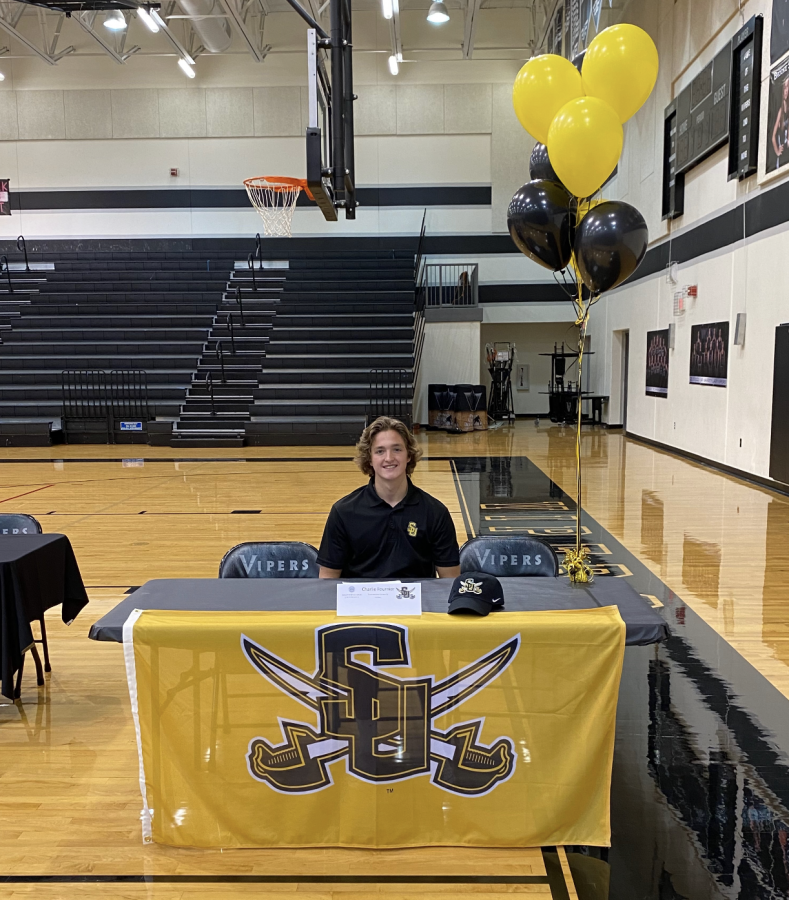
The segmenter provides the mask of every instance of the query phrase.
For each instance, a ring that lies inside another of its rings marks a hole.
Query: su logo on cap
[[[467,578],[462,583],[457,593],[469,593],[482,594],[482,582],[476,582],[471,578]]]

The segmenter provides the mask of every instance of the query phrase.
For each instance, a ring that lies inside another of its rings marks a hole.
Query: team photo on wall
[[[727,379],[729,322],[717,322],[719,323],[691,326],[690,383],[726,387]]]
[[[787,146],[789,142],[789,57],[773,68],[770,73],[766,143],[766,173],[770,172],[780,168],[789,162],[789,150]]]
[[[668,394],[668,373],[669,359],[668,355],[669,343],[669,329],[647,332],[646,381],[646,395],[666,398]]]

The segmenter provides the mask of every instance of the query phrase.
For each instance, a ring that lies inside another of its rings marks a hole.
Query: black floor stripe
[[[150,517],[185,516],[218,516],[238,514],[240,512],[244,514],[262,514],[262,511],[226,511],[202,512],[198,511],[168,512],[153,512],[149,511],[109,513],[85,511],[74,511],[70,512],[55,512],[46,514],[56,517],[88,516],[93,517],[123,517],[146,514]],[[300,512],[266,512],[265,516],[328,516],[328,509],[314,511]]]
[[[137,458],[146,463],[202,463],[206,462],[219,463],[253,462],[257,463],[284,462],[302,462],[306,463],[327,462],[346,462],[353,461],[354,456],[316,457],[239,457],[207,457],[203,458],[183,457],[169,457]],[[66,463],[115,463],[127,461],[130,457],[108,458],[27,458],[5,459],[0,453],[0,463],[51,463],[55,462]],[[424,456],[426,461],[452,461],[455,456]]]
[[[107,883],[238,884],[295,884],[300,883],[323,884],[339,883],[344,884],[466,884],[515,885],[548,884],[548,876],[434,876],[405,875],[399,876],[357,875],[88,875],[0,875],[0,884],[60,884]]]
[[[207,457],[203,458],[183,457],[135,457],[145,463],[202,463],[206,462],[221,463],[252,462],[320,462],[353,461],[353,456],[341,457]],[[0,456],[0,463],[101,463],[121,463],[130,459],[129,457],[107,458],[27,458],[7,459]],[[432,457],[433,460],[450,458]]]

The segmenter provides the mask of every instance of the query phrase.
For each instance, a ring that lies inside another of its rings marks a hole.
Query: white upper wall
[[[677,285],[668,283],[663,271],[603,297],[591,314],[598,336],[594,369],[595,390],[613,397],[608,420],[619,423],[621,332],[629,331],[628,431],[759,476],[769,476],[775,326],[789,320],[789,283],[785,263],[789,249],[789,229],[784,225],[679,265]],[[652,244],[672,238],[781,183],[789,176],[789,167],[765,176],[765,152],[768,126],[767,96],[770,68],[771,3],[766,0],[710,0],[664,0],[654,3],[628,3],[624,18],[647,29],[658,44],[661,67],[657,88],[649,102],[625,127],[625,147],[618,175],[606,193],[637,206],[647,219]],[[661,221],[663,110],[732,37],[744,23],[758,13],[764,16],[759,172],[741,182],[727,180],[728,144],[685,174],[685,214],[671,223]],[[690,338],[692,325],[729,321],[728,384],[726,388],[689,384]],[[676,327],[675,349],[669,352],[669,387],[667,399],[645,396],[646,333],[671,325]],[[673,315],[673,294],[685,285],[698,285],[698,299],[688,301],[684,316]],[[733,346],[736,314],[748,314],[745,346]]]

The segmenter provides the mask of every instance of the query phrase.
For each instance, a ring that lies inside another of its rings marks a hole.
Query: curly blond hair
[[[402,421],[382,415],[365,428],[356,447],[355,462],[365,475],[372,477],[374,473],[371,461],[373,443],[378,434],[388,431],[394,431],[403,439],[408,453],[409,459],[406,470],[408,476],[412,474],[423,453],[412,433]]]

